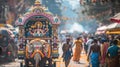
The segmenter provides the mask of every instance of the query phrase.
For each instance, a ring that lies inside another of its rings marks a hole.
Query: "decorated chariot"
[[[20,49],[18,51],[18,58],[21,59],[25,59],[25,63],[26,67],[27,67],[31,64],[36,67],[41,66],[39,67],[44,67],[46,65],[49,67],[53,67],[51,66],[52,64],[52,59],[58,58],[59,54],[58,53],[58,47],[57,38],[58,40],[57,27],[58,27],[60,23],[58,18],[54,17],[55,16],[51,13],[49,11],[45,6],[44,8],[38,0],[36,0],[34,6],[31,7],[25,14],[20,16],[16,22],[15,24],[18,26],[19,26],[19,33]]]

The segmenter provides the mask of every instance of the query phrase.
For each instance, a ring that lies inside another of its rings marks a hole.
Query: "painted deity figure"
[[[35,30],[34,31],[34,36],[43,36],[43,30],[41,26],[39,25],[41,24],[37,24],[37,26]]]

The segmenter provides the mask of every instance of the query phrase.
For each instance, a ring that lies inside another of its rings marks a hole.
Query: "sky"
[[[82,11],[84,8],[84,7],[80,5],[79,0],[63,0],[62,5],[62,9],[61,7],[62,11],[62,15],[67,17],[70,18],[72,18],[66,21],[68,23],[64,25],[65,29],[67,29],[67,31],[72,32],[76,31],[81,33],[82,32],[90,32],[91,30],[94,31],[97,26],[96,21],[96,19],[91,19],[87,20],[85,19],[87,16],[88,15],[84,15],[82,12]],[[78,21],[78,19],[84,19],[83,21]],[[71,19],[73,18],[79,18],[77,19]]]
[[[57,14],[59,16],[70,18],[69,20],[65,21],[61,21],[61,23],[67,23],[63,25],[59,25],[61,26],[58,28],[62,29],[66,29],[71,32],[72,30],[72,32],[76,31],[80,32],[83,31],[81,32],[85,31],[89,31],[88,32],[92,30],[93,31],[96,29],[97,25],[95,22],[96,22],[96,19],[92,19],[86,20],[86,16],[88,15],[84,15],[82,12],[83,9],[84,11],[84,7],[80,5],[79,0],[44,0],[42,1],[43,5],[46,5],[44,6],[48,7],[49,11],[53,13],[53,14]],[[79,21],[77,20],[80,19],[85,19],[81,21]]]
[[[78,15],[76,14],[75,9],[76,11],[79,5],[80,7],[79,2],[78,0],[63,0],[62,7],[61,9],[64,9],[62,12],[63,15],[71,18],[77,18]],[[72,20],[67,21],[70,22]],[[72,21],[72,22],[76,22],[74,21],[76,20]]]

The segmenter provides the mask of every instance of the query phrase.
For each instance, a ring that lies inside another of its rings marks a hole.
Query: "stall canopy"
[[[113,23],[109,25],[108,24],[106,34],[120,34],[120,23]]]
[[[113,22],[120,23],[120,13],[117,13],[117,14],[109,19]]]
[[[111,29],[120,28],[120,23],[113,23],[109,25],[108,24],[107,29]]]
[[[97,29],[96,34],[104,34],[107,28],[107,26],[102,26],[98,28]]]

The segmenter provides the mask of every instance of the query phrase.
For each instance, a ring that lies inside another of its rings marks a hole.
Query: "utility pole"
[[[0,23],[5,23],[5,15],[4,17],[5,13],[5,1],[4,0],[0,0]]]

